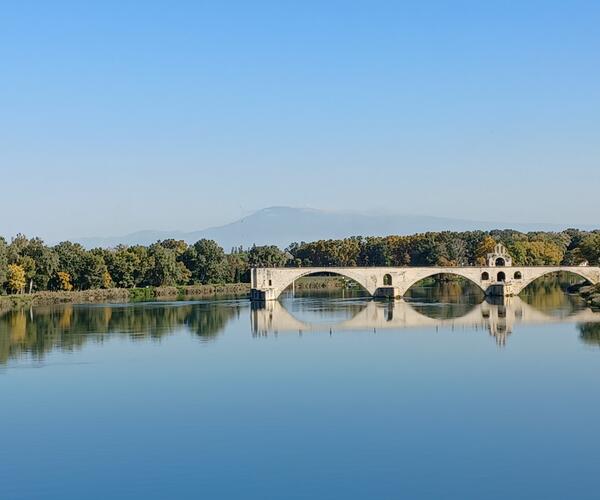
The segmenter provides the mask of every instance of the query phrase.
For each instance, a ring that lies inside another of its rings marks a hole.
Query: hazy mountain
[[[570,226],[557,224],[529,223],[516,224],[512,223],[475,221],[430,216],[400,215],[373,215],[357,213],[328,211],[302,208],[272,207],[260,210],[246,217],[225,225],[192,232],[170,231],[141,231],[118,237],[94,238],[82,238],[77,241],[88,247],[112,247],[118,244],[140,244],[147,245],[162,239],[173,238],[192,243],[202,238],[214,239],[228,251],[233,247],[241,245],[247,247],[253,245],[274,244],[283,248],[293,241],[311,241],[320,239],[341,238],[351,236],[381,236],[393,234],[403,235],[429,231],[462,231],[480,229],[485,230],[510,228],[525,232],[538,230],[551,231],[558,231]]]

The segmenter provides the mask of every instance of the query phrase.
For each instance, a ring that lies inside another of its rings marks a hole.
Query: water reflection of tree
[[[181,328],[185,328],[203,339],[215,338],[224,328],[229,320],[237,314],[242,307],[242,303],[222,304],[215,303],[186,305],[147,304],[104,306],[63,306],[9,311],[0,317],[0,363],[29,354],[35,359],[42,359],[46,353],[56,349],[70,351],[78,349],[88,342],[102,342],[109,336],[126,336],[133,340],[140,339],[159,339]]]
[[[464,316],[484,300],[484,294],[479,287],[470,281],[463,278],[449,275],[439,275],[434,279],[429,278],[418,283],[409,289],[405,297],[408,302],[412,302],[414,307],[421,313],[433,319],[451,319]]]
[[[451,275],[440,274],[433,278],[427,278],[413,285],[406,293],[405,298],[409,300],[431,302],[441,302],[454,303],[475,304],[480,303],[484,298],[484,293],[476,284],[464,278]]]
[[[521,294],[521,298],[528,304],[543,312],[550,314],[557,314],[561,312],[575,310],[584,306],[584,301],[578,296],[566,293],[566,289],[570,283],[565,276],[557,276],[544,279],[538,279],[525,288]]]
[[[577,325],[580,333],[580,338],[584,343],[592,345],[600,346],[600,323],[585,323]]]

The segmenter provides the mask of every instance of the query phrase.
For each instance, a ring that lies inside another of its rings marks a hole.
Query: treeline
[[[369,237],[365,238],[356,237],[339,240],[323,240],[310,243],[294,243],[287,249],[294,257],[293,265],[332,266],[460,266],[483,265],[487,254],[493,252],[496,243],[503,243],[513,258],[513,265],[578,265],[585,261],[597,266],[600,259],[600,231],[588,232],[572,229],[561,232],[532,232],[526,234],[511,230],[455,232],[432,232],[406,236]]]
[[[40,239],[18,235],[9,242],[0,237],[0,293],[17,293],[48,290],[81,290],[101,288],[119,288],[248,282],[250,267],[311,266],[458,266],[483,264],[487,253],[491,252],[497,242],[502,242],[508,249],[516,265],[578,265],[585,261],[596,266],[600,260],[600,231],[588,232],[570,229],[559,233],[538,232],[525,234],[510,230],[498,231],[447,232],[425,233],[410,236],[354,237],[337,240],[323,240],[307,243],[293,243],[284,251],[275,246],[255,246],[249,249],[236,248],[227,253],[215,241],[203,239],[190,246],[182,240],[163,240],[149,246],[120,246],[110,249],[99,248],[88,250],[76,243],[64,242],[49,247]]]

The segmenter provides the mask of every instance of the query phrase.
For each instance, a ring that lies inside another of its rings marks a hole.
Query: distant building
[[[499,243],[494,247],[494,252],[487,254],[487,262],[489,267],[497,267],[512,266],[512,257],[508,254],[507,250],[503,244]]]

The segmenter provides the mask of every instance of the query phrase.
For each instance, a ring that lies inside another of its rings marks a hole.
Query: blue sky
[[[600,224],[600,2],[340,2],[130,2],[19,2],[5,3],[0,16],[0,160],[1,200],[0,233],[8,237],[20,231],[53,239],[95,235],[114,235],[147,228],[192,230],[229,221],[262,207],[275,205],[439,215],[482,220]]]

